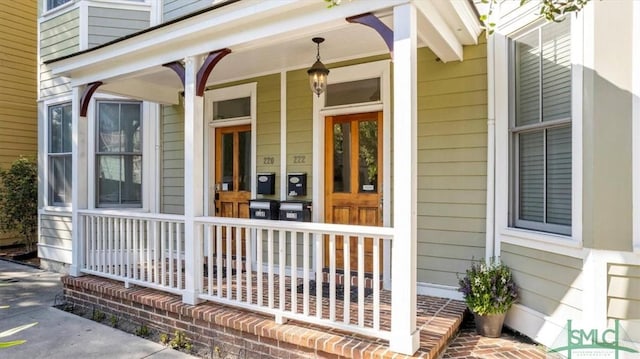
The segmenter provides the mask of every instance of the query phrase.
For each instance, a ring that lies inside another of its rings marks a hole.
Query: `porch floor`
[[[233,332],[245,340],[235,344],[250,353],[253,345],[270,346],[274,348],[272,354],[277,357],[282,356],[276,350],[286,347],[290,350],[299,350],[300,355],[312,353],[311,357],[378,358],[402,358],[406,357],[390,351],[386,341],[329,328],[291,320],[284,324],[276,324],[273,317],[211,302],[205,302],[195,306],[184,304],[179,296],[156,290],[134,286],[127,288],[120,282],[94,276],[73,277],[67,276],[62,278],[67,300],[88,308],[99,306],[107,313],[123,313],[144,319],[150,327],[161,329],[172,328],[182,330],[193,335],[192,340],[208,346],[211,341],[207,340],[214,327],[223,328],[225,333]],[[429,358],[437,358],[458,330],[462,322],[466,307],[464,302],[427,296],[417,296],[417,325],[420,330],[420,349],[412,357]],[[390,292],[382,290],[380,298],[381,307],[390,307]],[[382,309],[380,322],[386,324],[390,323],[390,312]],[[323,313],[329,312],[328,304],[323,300]],[[261,338],[256,341],[245,339],[250,336]],[[222,338],[219,334],[212,337]]]

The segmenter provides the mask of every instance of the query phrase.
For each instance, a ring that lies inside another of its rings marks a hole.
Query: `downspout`
[[[496,151],[495,146],[495,85],[494,81],[495,69],[495,45],[494,36],[487,35],[487,109],[488,118],[487,125],[487,174],[486,207],[486,240],[485,259],[488,261],[497,256],[495,238],[495,155]]]

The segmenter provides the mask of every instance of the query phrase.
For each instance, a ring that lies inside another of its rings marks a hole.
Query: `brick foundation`
[[[148,326],[162,333],[172,333],[176,330],[183,331],[190,340],[198,345],[210,348],[219,347],[239,358],[399,358],[406,357],[389,351],[387,342],[293,321],[280,325],[276,324],[271,317],[222,305],[207,302],[194,306],[183,304],[180,296],[140,287],[125,288],[120,282],[91,276],[78,277],[64,276],[62,280],[67,303],[89,310],[96,309],[109,315],[126,316],[130,321]],[[438,306],[437,315],[424,316],[425,322],[418,320],[421,328],[421,350],[415,355],[425,358],[436,358],[457,330],[465,307],[458,302],[434,298],[428,303],[430,307]],[[434,326],[433,330],[425,328],[427,323]]]

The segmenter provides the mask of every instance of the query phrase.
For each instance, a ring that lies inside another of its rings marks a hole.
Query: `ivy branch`
[[[540,0],[540,6],[539,15],[549,22],[560,22],[564,20],[566,14],[571,13],[577,13],[583,9],[584,7],[590,0]],[[484,4],[488,4],[487,12],[479,16],[482,26],[489,36],[494,33],[496,27],[496,23],[493,19],[494,12],[497,7],[506,0],[479,0]],[[521,7],[532,0],[520,0],[520,5]]]

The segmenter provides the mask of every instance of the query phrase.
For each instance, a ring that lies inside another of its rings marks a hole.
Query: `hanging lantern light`
[[[327,82],[327,78],[329,71],[324,64],[320,61],[320,57],[319,50],[320,43],[324,42],[324,38],[316,37],[311,40],[317,44],[317,51],[316,62],[309,68],[307,72],[309,77],[309,81],[312,92],[316,94],[318,97],[326,90]]]

